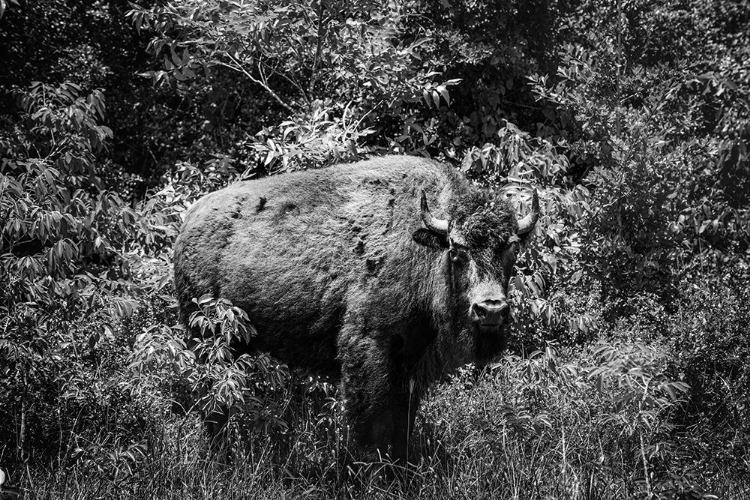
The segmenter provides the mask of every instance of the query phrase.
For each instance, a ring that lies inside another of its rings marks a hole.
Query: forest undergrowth
[[[750,498],[750,41],[748,0],[676,1],[406,0],[383,3],[370,0],[172,0],[166,1],[0,0],[0,270],[0,468],[6,476],[0,496],[35,498],[585,498]],[[471,365],[433,387],[422,406],[409,451],[412,464],[405,468],[382,461],[364,463],[349,439],[335,382],[288,370],[265,354],[234,358],[228,341],[252,334],[252,311],[242,311],[220,297],[195,297],[199,311],[193,324],[216,342],[190,342],[177,320],[172,278],[172,247],[186,210],[201,196],[235,182],[386,154],[424,155],[452,165],[473,182],[501,191],[524,213],[536,191],[542,213],[529,244],[521,251],[509,288],[512,322],[506,356],[481,370]],[[223,444],[209,443],[197,413],[230,408],[231,430]]]

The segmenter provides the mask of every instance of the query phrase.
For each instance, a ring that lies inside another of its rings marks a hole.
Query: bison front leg
[[[402,463],[406,463],[415,457],[409,457],[408,452],[408,446],[409,440],[414,428],[415,419],[419,405],[420,399],[409,379],[405,377],[400,379],[399,389],[396,394],[394,408],[393,429],[391,437],[392,457],[396,460]]]
[[[348,344],[341,347],[340,357],[342,362],[342,383],[345,401],[346,420],[356,443],[362,448],[371,452],[376,451],[382,456],[386,456],[393,431],[391,388],[391,375],[392,367],[386,351],[378,346],[374,341],[360,337],[356,342],[350,338]]]
[[[413,426],[419,399],[409,391],[409,382],[394,356],[392,347],[388,341],[381,341],[376,337],[359,336],[355,341],[350,341],[340,347],[340,358],[342,362],[342,377],[347,421],[357,443],[363,448],[382,457],[389,456],[395,462],[405,463],[407,459],[408,440]]]

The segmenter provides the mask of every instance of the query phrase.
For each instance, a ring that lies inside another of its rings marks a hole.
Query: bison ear
[[[421,245],[436,249],[441,249],[450,247],[446,236],[437,234],[425,228],[420,228],[413,233],[412,237],[414,241]]]

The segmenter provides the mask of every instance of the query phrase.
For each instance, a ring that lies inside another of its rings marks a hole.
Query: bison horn
[[[526,234],[532,231],[538,219],[539,215],[539,202],[538,195],[536,190],[534,190],[532,201],[532,205],[531,210],[525,217],[518,221],[518,235],[521,236]]]
[[[447,220],[435,218],[430,212],[428,207],[426,195],[424,190],[422,190],[421,201],[421,215],[423,222],[427,229],[436,234],[447,235],[449,230],[449,221]]]

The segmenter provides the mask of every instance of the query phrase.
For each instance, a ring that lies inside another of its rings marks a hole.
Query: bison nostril
[[[478,304],[473,304],[472,309],[472,310],[474,314],[478,319],[483,320],[486,318],[487,314],[487,309]]]
[[[507,320],[509,317],[510,313],[510,309],[508,305],[507,304],[503,304],[500,313],[503,320]]]

